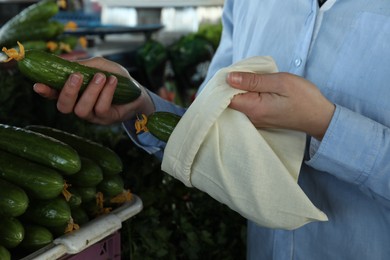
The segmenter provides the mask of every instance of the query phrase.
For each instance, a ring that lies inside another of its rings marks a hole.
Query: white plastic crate
[[[143,207],[142,200],[137,196],[133,194],[133,200],[125,203],[121,206],[108,214],[98,217],[83,225],[80,229],[64,235],[55,239],[52,243],[29,255],[20,260],[43,260],[66,259],[76,259],[71,257],[83,252],[84,254],[90,247],[94,250],[100,250],[99,243],[103,246],[118,246],[118,235],[120,237],[118,230],[120,230],[122,226],[122,222],[129,219],[140,212]]]

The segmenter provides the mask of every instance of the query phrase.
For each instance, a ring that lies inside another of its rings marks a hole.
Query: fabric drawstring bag
[[[218,201],[225,204],[246,218],[253,221],[259,225],[265,227],[291,230],[313,221],[327,221],[327,216],[321,211],[315,207],[299,186],[297,182],[305,148],[306,137],[304,133],[295,131],[278,129],[257,129],[244,114],[228,107],[233,96],[245,92],[231,87],[226,83],[227,73],[231,71],[246,71],[260,73],[270,73],[277,72],[277,68],[272,58],[262,56],[245,59],[229,67],[219,70],[207,84],[185,113],[167,142],[162,163],[162,170],[183,182],[187,187],[194,187],[205,192]]]

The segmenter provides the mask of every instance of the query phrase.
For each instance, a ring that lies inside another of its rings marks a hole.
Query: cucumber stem
[[[146,127],[147,121],[147,116],[145,114],[141,114],[142,118],[138,118],[140,117],[137,115],[137,119],[135,123],[135,127],[136,131],[137,134],[141,132],[141,131],[148,132],[149,132],[148,128]]]
[[[18,40],[17,43],[19,47],[19,52],[15,49],[14,48],[8,49],[5,47],[2,48],[2,50],[9,58],[3,62],[8,62],[14,59],[17,61],[23,60],[25,56],[25,52],[24,47]]]

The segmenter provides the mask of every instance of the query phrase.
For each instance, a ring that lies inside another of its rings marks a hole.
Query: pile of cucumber
[[[29,254],[52,242],[54,238],[77,229],[99,215],[107,213],[112,209],[131,199],[131,192],[125,189],[123,180],[121,176],[123,165],[121,160],[115,152],[107,147],[88,139],[51,127],[34,125],[24,128],[8,125],[0,124],[0,259],[11,259],[11,255],[15,253]]]
[[[8,47],[6,48],[16,47],[16,41],[23,42],[24,47],[27,49],[38,49],[53,52],[57,54],[72,51],[79,43],[79,37],[62,34],[65,30],[66,25],[52,18],[60,11],[57,0],[42,0],[29,6],[5,23],[0,29],[0,47]]]

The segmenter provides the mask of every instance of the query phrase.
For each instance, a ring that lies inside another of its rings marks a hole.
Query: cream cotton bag
[[[272,57],[252,57],[220,70],[206,85],[203,90],[188,109],[172,133],[165,149],[162,164],[162,170],[183,182],[186,186],[195,187],[205,192],[218,201],[225,204],[246,218],[264,227],[286,229],[291,230],[313,221],[327,221],[327,216],[313,205],[297,183],[305,147],[306,138],[304,133],[289,130],[273,129],[262,130],[255,127],[244,114],[228,107],[233,96],[245,92],[231,87],[226,83],[227,73],[231,71],[245,71],[261,73],[269,73],[278,71]]]

